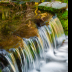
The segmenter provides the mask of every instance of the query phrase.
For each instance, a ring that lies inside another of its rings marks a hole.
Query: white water
[[[10,64],[7,64],[11,67],[10,68],[8,67],[4,68],[3,71],[3,72],[7,71],[5,72],[68,72],[68,38],[67,36],[65,37],[63,29],[60,22],[58,18],[53,19],[53,17],[50,22],[50,24],[51,25],[47,26],[46,25],[39,28],[38,31],[39,37],[32,37],[28,39],[24,38],[23,39],[23,43],[24,45],[21,49],[20,47],[15,49],[14,48],[10,49],[10,52],[12,53],[7,53],[9,54],[5,55],[5,53],[3,53],[5,56],[4,56],[8,62]],[[2,54],[2,51],[0,51],[1,55]],[[64,44],[63,42],[64,40]]]
[[[44,61],[40,61],[41,64],[40,71],[36,71],[35,69],[31,71],[28,72],[68,72],[68,48],[67,44],[68,46],[67,41],[69,39],[64,40],[66,41],[65,45],[64,43],[63,46],[61,46],[57,51],[56,49],[56,54],[54,55],[52,51],[48,51],[46,55],[48,56],[45,56],[49,59],[47,59],[47,63]],[[60,50],[62,51],[59,51]],[[64,62],[63,63],[63,61],[64,61]]]

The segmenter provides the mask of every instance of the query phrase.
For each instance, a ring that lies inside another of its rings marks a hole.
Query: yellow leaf
[[[35,5],[38,5],[38,2],[35,2]]]
[[[39,14],[41,15],[41,19],[47,16],[47,13],[41,13],[43,14]]]

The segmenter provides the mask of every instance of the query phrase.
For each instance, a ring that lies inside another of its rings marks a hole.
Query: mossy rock
[[[66,4],[68,3],[63,3],[59,1],[56,1],[52,2],[44,2],[38,5],[39,8],[41,8],[39,9],[44,8],[44,10],[53,11],[51,12],[56,12],[60,10],[66,9],[68,5]]]
[[[65,11],[65,9],[56,9],[49,7],[39,6],[38,9],[42,11],[46,11],[52,13],[62,13],[60,12]]]

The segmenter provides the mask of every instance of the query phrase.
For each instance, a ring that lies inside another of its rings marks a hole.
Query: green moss
[[[64,0],[65,3],[68,3],[68,0]]]
[[[59,13],[57,14],[60,19],[67,20],[68,18],[68,11],[64,11],[66,12]]]
[[[62,25],[64,29],[66,35],[68,35],[68,19],[66,20],[61,20]]]
[[[68,11],[64,11],[66,12],[60,13],[57,14],[59,19],[60,19],[61,22],[64,30],[65,34],[68,35]]]

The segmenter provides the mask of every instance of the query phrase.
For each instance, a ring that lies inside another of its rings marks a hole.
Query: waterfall
[[[60,61],[60,60],[62,61],[66,59],[59,59],[61,58],[57,59],[54,55],[54,50],[57,50],[59,46],[61,46],[63,41],[65,40],[65,36],[61,23],[57,17],[56,18],[52,18],[49,23],[49,25],[45,25],[41,27],[38,28],[38,37],[34,36],[36,37],[32,37],[28,39],[27,38],[23,38],[22,40],[23,46],[21,49],[21,47],[17,48],[12,48],[8,51],[10,51],[8,54],[8,52],[4,50],[0,50],[0,64],[2,67],[2,72],[31,72],[31,70],[35,69],[37,71],[32,71],[35,72],[40,72],[40,68],[42,63],[40,62],[45,62],[46,64],[46,56],[47,52],[48,54],[52,52],[54,60]]]

